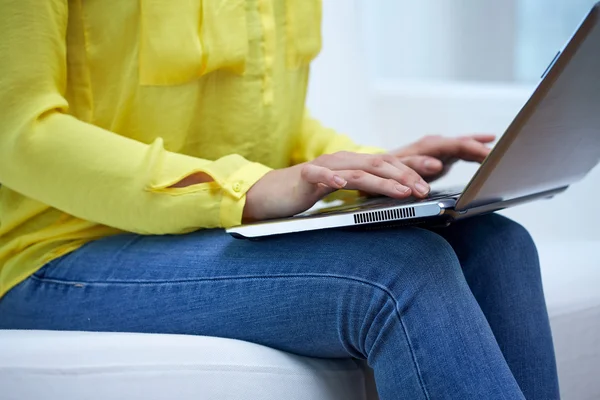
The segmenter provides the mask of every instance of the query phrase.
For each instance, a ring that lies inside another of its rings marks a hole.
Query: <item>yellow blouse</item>
[[[0,6],[0,258],[0,296],[48,262],[75,249],[93,239],[125,231],[147,234],[179,234],[203,228],[226,227],[240,223],[247,190],[271,168],[281,168],[339,150],[371,151],[324,127],[307,115],[304,107],[310,61],[320,52],[321,0],[3,0]],[[169,187],[195,171],[209,174],[215,181],[183,188]]]

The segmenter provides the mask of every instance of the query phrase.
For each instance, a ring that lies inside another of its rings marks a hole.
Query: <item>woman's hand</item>
[[[246,195],[246,203],[243,216],[244,221],[260,220],[292,216],[308,209],[325,196],[336,190],[343,189],[358,190],[400,199],[412,196],[419,198],[425,198],[431,189],[418,173],[403,163],[398,157],[388,154],[371,155],[347,152],[339,152],[334,154],[321,156],[310,162],[283,169],[271,171],[250,188]]]
[[[408,146],[392,152],[390,154],[398,158],[404,163],[420,174],[429,182],[433,181],[440,178],[445,175],[456,161],[461,160],[481,163],[487,156],[491,150],[487,145],[495,140],[495,135],[485,134],[476,134],[455,138],[436,136],[427,136]]]

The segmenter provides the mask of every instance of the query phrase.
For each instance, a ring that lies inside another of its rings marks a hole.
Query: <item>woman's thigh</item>
[[[365,341],[366,329],[361,322],[376,314],[385,302],[391,301],[408,315],[409,306],[413,315],[422,314],[423,324],[439,310],[438,300],[447,298],[449,305],[456,305],[455,291],[469,292],[453,249],[438,235],[420,228],[366,232],[324,231],[296,234],[255,241],[236,240],[219,230],[203,231],[181,236],[143,236],[126,234],[102,239],[88,244],[73,253],[54,261],[0,299],[0,328],[11,328],[182,333],[239,338],[285,349],[291,339],[304,340],[303,353],[325,356],[366,356]],[[355,343],[340,343],[340,336],[356,338]],[[427,292],[435,293],[436,300],[428,300]]]
[[[322,231],[288,235],[257,241],[244,241],[233,239],[221,231],[203,231],[181,236],[149,236],[123,235],[101,239],[51,263],[0,299],[0,328],[139,332],[192,334],[240,339],[307,356],[366,358],[375,371],[378,388],[381,398],[396,398],[399,392],[407,398],[421,398],[428,392],[440,398],[453,394],[461,398],[504,398],[502,393],[515,393],[515,398],[521,398],[519,390],[489,326],[466,281],[458,259],[451,245],[439,235],[423,229],[409,228],[364,232]]]

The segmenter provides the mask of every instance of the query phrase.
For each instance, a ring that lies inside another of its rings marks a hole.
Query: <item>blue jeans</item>
[[[0,328],[173,333],[236,338],[311,357],[367,359],[374,372],[381,400],[406,399],[559,399],[553,346],[535,246],[525,228],[499,215],[488,215],[461,222],[435,232],[418,228],[392,229],[365,232],[321,231],[280,236],[259,241],[234,240],[221,230],[201,231],[183,236],[143,236],[128,234],[100,239],[52,262],[0,299]]]

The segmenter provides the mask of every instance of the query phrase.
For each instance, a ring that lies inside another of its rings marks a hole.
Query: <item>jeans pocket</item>
[[[87,246],[90,242],[83,244],[84,245],[78,244],[76,247],[72,244],[67,250],[63,249],[58,257],[54,258],[47,262],[32,275],[33,276],[38,279],[53,279],[53,277],[47,275],[51,275],[50,272],[54,270],[65,261],[69,258],[76,252]]]
[[[50,261],[45,264],[35,272],[31,275],[34,277],[38,279],[44,279],[46,278],[46,274],[49,268],[53,268],[59,261],[62,257],[58,258]]]

